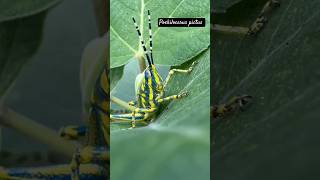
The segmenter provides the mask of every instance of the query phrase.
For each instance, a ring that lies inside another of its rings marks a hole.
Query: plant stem
[[[71,157],[75,151],[77,144],[71,141],[68,141],[63,139],[59,136],[57,132],[26,117],[18,113],[17,113],[10,109],[0,104],[0,124],[11,128],[32,138],[42,143],[46,144],[53,150],[61,154]]]

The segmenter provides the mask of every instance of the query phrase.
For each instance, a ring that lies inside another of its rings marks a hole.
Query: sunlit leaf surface
[[[209,115],[209,101],[210,92],[209,88],[210,66],[210,61],[209,48],[193,60],[199,61],[194,70],[189,74],[177,74],[168,85],[167,95],[177,94],[186,91],[190,92],[189,96],[177,101],[171,102],[149,126],[127,130],[122,130],[116,127],[111,131],[111,158],[111,179],[195,179],[209,179],[209,166],[210,162],[209,145],[210,126]],[[123,173],[128,171],[132,173]]]
[[[318,154],[320,147],[318,142],[319,136],[318,130],[319,124],[320,100],[319,96],[320,88],[320,63],[319,59],[320,55],[319,49],[320,45],[320,1],[282,0],[280,8],[275,11],[265,28],[258,36],[242,38],[215,34],[214,46],[215,52],[212,56],[214,64],[213,73],[211,77],[214,103],[222,102],[235,95],[248,94],[254,97],[251,106],[244,111],[233,114],[218,123],[212,125],[213,138],[211,144],[212,153],[211,158],[213,175],[214,179],[236,179],[240,180],[257,179],[312,179],[318,170],[316,163],[320,161]],[[247,12],[250,16],[250,9],[242,9],[242,12]],[[244,21],[252,21],[255,19],[248,19]]]
[[[165,27],[159,28],[157,24],[158,18],[165,17],[201,17],[206,18],[206,24],[209,24],[209,18],[210,14],[209,9],[209,0],[205,1],[182,0],[148,1],[140,0],[142,1],[111,0],[111,24],[110,28],[111,48],[111,68],[121,66],[125,64],[137,54],[142,53],[142,49],[139,49],[139,39],[132,20],[134,16],[148,45],[148,21],[147,10],[149,9],[151,13],[153,34],[153,50],[155,62],[156,64],[169,65],[179,65],[191,59],[209,46],[209,26],[197,28],[167,28]]]

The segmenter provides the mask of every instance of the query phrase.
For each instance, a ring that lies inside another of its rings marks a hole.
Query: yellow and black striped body
[[[163,102],[181,98],[187,95],[187,93],[183,93],[178,95],[173,95],[168,97],[164,97],[164,91],[165,87],[173,73],[176,72],[188,73],[192,71],[192,67],[188,70],[184,70],[174,69],[170,70],[169,74],[165,81],[163,81],[156,68],[153,57],[152,50],[152,40],[151,19],[150,12],[148,9],[149,45],[149,50],[147,50],[145,43],[143,39],[142,34],[136,21],[133,16],[132,19],[136,29],[144,55],[145,59],[143,57],[139,57],[140,60],[149,63],[146,69],[136,77],[135,87],[135,91],[136,97],[135,101],[128,103],[129,107],[122,105],[133,113],[121,114],[111,114],[110,118],[111,122],[119,123],[123,122],[127,123],[130,122],[132,127],[135,127],[136,122],[141,123],[147,125],[149,121],[153,118],[155,114],[159,109],[160,106]],[[119,101],[122,101],[118,99],[118,104],[126,104]],[[114,100],[115,104],[117,102]]]
[[[135,109],[132,113],[118,114],[110,114],[111,122],[118,122],[116,123],[126,122],[127,123],[133,121],[138,123],[141,125],[147,125],[148,123],[154,116],[159,109],[162,103],[169,101],[179,99],[188,95],[189,94],[185,92],[177,95],[167,96],[169,97],[164,97],[164,88],[166,83],[170,77],[164,82],[158,72],[154,64],[150,65],[142,73],[137,76],[136,81],[136,97],[135,101],[127,103]],[[170,71],[169,76],[176,70],[174,69]],[[192,70],[178,70],[184,72],[188,72]],[[136,125],[132,124],[133,128]]]
[[[137,76],[136,81],[136,100],[130,103],[129,104],[135,107],[136,111],[134,116],[134,120],[144,124],[152,118],[154,113],[156,112],[160,105],[158,101],[163,93],[163,81],[156,68],[153,64],[147,67],[142,73]],[[133,116],[132,113],[128,113],[124,114],[112,114],[110,118],[119,122],[124,121],[122,122],[127,122],[133,120]]]
[[[90,100],[90,105],[88,121],[87,140],[85,147],[78,152],[74,154],[71,164],[72,174],[72,179],[78,180],[81,177],[80,164],[96,164],[104,168],[106,173],[102,176],[105,178],[109,177],[109,171],[108,173],[109,165],[109,149],[110,137],[109,139],[110,132],[109,127],[110,117],[110,113],[109,106],[110,108],[109,84],[109,80],[108,76],[109,70],[108,63],[106,63],[94,85]]]
[[[91,98],[91,106],[89,112],[89,117],[88,121],[89,125],[88,134],[88,145],[91,146],[109,146],[109,125],[110,109],[109,111],[110,102],[109,87],[108,68],[109,67],[105,66],[102,71],[95,84],[94,90],[93,90]]]
[[[136,87],[137,91],[136,96],[136,107],[139,108],[147,108],[145,109],[156,108],[156,110],[159,106],[159,103],[156,101],[161,97],[158,97],[162,94],[163,88],[163,81],[156,68],[155,65],[151,65],[151,67],[147,67],[142,74],[143,76],[140,82],[136,82],[138,87]]]

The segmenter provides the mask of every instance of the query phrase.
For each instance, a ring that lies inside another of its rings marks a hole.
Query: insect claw
[[[232,98],[229,102],[225,104],[215,105],[211,107],[211,115],[213,118],[222,117],[225,115],[225,114],[238,109],[241,111],[244,111],[245,109],[245,107],[250,101],[253,97],[249,95],[244,95],[240,96],[236,96]]]
[[[199,61],[194,61],[191,65],[188,70],[188,74],[189,73],[194,69],[194,67],[198,62]]]
[[[241,100],[243,105],[245,105],[254,97],[250,95],[242,95],[244,96],[240,96],[240,100]]]
[[[257,18],[255,22],[253,23],[249,29],[248,34],[251,35],[255,35],[259,32],[261,31],[264,26],[268,21],[268,20],[265,16],[261,15],[261,16]]]
[[[187,92],[183,92],[179,95],[182,97],[185,97],[189,95],[189,92],[185,91]]]

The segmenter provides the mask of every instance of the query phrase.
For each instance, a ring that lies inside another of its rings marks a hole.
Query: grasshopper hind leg
[[[130,123],[132,128],[136,127],[136,124],[147,125],[146,121],[145,123],[146,117],[144,113],[127,113],[125,114],[111,114],[110,117],[110,121],[113,123],[120,123],[118,124],[125,123]]]

